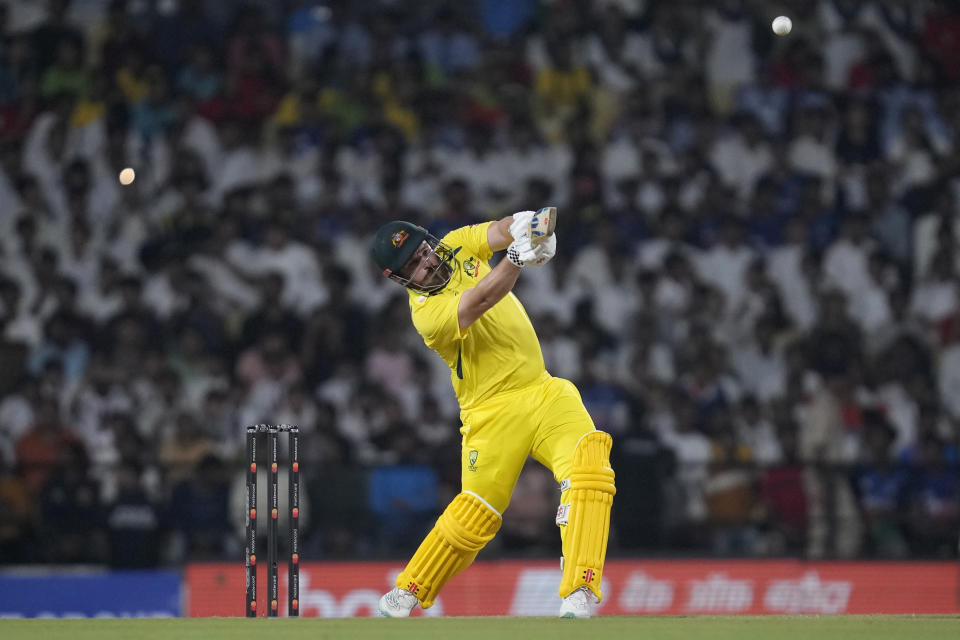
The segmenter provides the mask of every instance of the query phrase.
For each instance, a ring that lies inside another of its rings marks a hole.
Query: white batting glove
[[[531,222],[535,214],[535,211],[521,211],[513,214],[513,221],[509,228],[510,236],[516,241],[526,238],[529,239],[530,237]]]
[[[536,266],[543,266],[553,258],[556,252],[556,233],[554,232],[547,240],[531,246],[534,256],[532,260],[525,260],[525,265]]]
[[[529,236],[527,237],[518,239],[513,241],[507,248],[506,258],[513,264],[518,267],[522,268],[526,265],[526,260],[531,260],[535,259],[534,249],[531,244]]]
[[[546,240],[535,245],[531,244],[529,236],[515,241],[507,248],[507,259],[517,266],[521,268],[528,265],[533,266],[541,266],[547,263],[556,254],[556,235],[555,233]]]

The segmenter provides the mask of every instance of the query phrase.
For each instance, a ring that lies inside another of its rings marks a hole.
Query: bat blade
[[[557,220],[557,207],[545,207],[538,210],[531,221],[531,228],[530,232],[531,244],[538,244],[547,240],[554,232]]]

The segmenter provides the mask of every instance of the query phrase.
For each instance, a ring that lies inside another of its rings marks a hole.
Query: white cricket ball
[[[781,36],[789,34],[792,29],[792,21],[789,17],[781,15],[775,18],[772,23],[772,29],[774,33]]]
[[[135,177],[135,171],[131,168],[123,168],[119,174],[119,180],[122,185],[129,185],[134,181]]]

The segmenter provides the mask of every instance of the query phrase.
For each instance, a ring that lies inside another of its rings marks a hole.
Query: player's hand
[[[530,236],[531,222],[535,214],[535,211],[521,211],[513,214],[513,221],[509,228],[510,235],[515,241],[519,241],[525,238],[529,240]]]
[[[536,266],[541,266],[547,263],[555,255],[556,249],[555,233],[547,240],[535,245],[532,244],[529,237],[522,238],[513,242],[508,248],[507,253],[507,258],[518,267],[522,267],[527,265]]]
[[[543,266],[553,258],[556,252],[556,233],[554,232],[544,241],[532,246],[532,251],[535,257],[531,260],[526,260],[525,264],[531,266]]]
[[[523,268],[526,264],[526,260],[531,260],[535,259],[534,249],[531,244],[529,236],[516,239],[508,246],[506,254],[506,259],[519,268]]]

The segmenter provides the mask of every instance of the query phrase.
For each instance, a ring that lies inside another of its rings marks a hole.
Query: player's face
[[[447,277],[445,270],[441,268],[443,262],[427,241],[424,240],[402,270],[402,274],[418,287],[428,290],[446,283]]]

